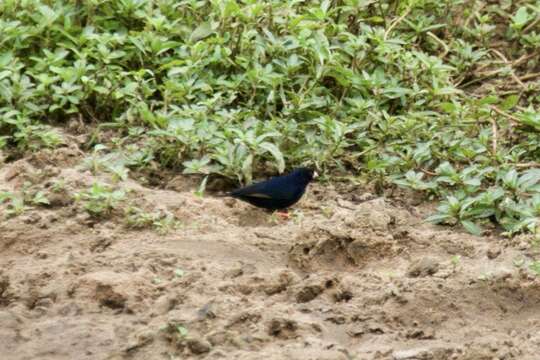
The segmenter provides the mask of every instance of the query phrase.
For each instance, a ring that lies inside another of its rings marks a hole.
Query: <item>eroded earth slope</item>
[[[181,223],[164,234],[152,229],[129,229],[121,208],[102,219],[94,219],[69,195],[90,187],[95,180],[111,181],[106,175],[95,176],[80,166],[83,156],[75,146],[41,153],[3,165],[0,171],[0,190],[20,191],[26,182],[48,194],[50,206],[27,208],[22,215],[1,221],[0,230],[0,333],[3,359],[419,359],[538,359],[540,348],[540,282],[525,266],[536,250],[525,237],[509,240],[497,236],[479,237],[424,223],[426,209],[402,205],[394,200],[374,197],[360,188],[338,191],[331,186],[314,184],[287,221],[277,221],[268,214],[233,200],[196,196],[189,180],[179,177],[168,180],[159,188],[150,188],[130,179],[118,185],[131,191],[128,198],[149,211],[158,209],[175,217]],[[61,181],[63,188],[55,192],[46,192]]]

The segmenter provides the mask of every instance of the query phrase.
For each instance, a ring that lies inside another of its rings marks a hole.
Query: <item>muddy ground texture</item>
[[[3,359],[457,359],[538,359],[540,352],[540,281],[525,266],[537,254],[527,235],[508,240],[498,236],[475,237],[455,229],[432,226],[422,221],[430,209],[407,205],[407,199],[378,198],[360,187],[351,186],[338,191],[331,185],[314,184],[286,221],[277,219],[238,201],[194,194],[194,181],[182,176],[172,177],[153,187],[131,179],[119,183],[120,187],[132,190],[128,199],[147,209],[171,213],[182,224],[161,235],[155,228],[130,229],[121,210],[98,220],[91,216],[69,195],[87,188],[96,180],[111,182],[109,174],[93,175],[80,165],[86,156],[74,145],[54,150],[47,150],[0,166],[0,190],[19,191],[26,182],[48,194],[50,205],[28,207],[22,215],[1,221],[0,227],[0,335]],[[66,187],[54,193],[47,190],[60,181]]]

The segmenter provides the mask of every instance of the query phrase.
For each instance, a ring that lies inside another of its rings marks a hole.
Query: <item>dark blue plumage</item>
[[[235,190],[227,195],[230,196],[252,204],[252,205],[270,210],[277,210],[284,209],[298,202],[304,193],[308,184],[312,181],[316,174],[313,170],[306,168],[299,168],[286,175],[272,178],[268,180],[250,185],[246,187]]]

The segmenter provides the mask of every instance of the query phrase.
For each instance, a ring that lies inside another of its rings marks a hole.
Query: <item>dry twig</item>
[[[540,163],[536,162],[528,162],[526,163],[518,163],[513,165],[514,167],[519,168],[529,168],[540,167]]]
[[[517,124],[520,123],[520,119],[514,116],[503,111],[496,106],[495,105],[491,105],[491,109],[500,115],[501,115],[505,117],[510,120],[513,124]]]
[[[433,176],[437,175],[437,173],[432,172],[423,168],[420,168],[421,171],[428,175]]]
[[[442,59],[444,56],[445,58],[449,51],[449,48],[445,42],[444,42],[438,37],[430,31],[428,31],[427,34],[431,37],[439,44],[444,48],[444,52],[438,57]]]
[[[412,6],[409,6],[401,16],[394,21],[393,21],[389,27],[385,32],[384,36],[384,40],[386,41],[388,36],[393,29],[407,16],[412,9]]]
[[[536,72],[538,73],[531,73],[524,75],[518,78],[522,81],[523,81],[529,80],[537,77],[540,77],[540,72]]]
[[[502,60],[508,65],[511,67],[513,66],[513,64],[509,62],[503,54],[499,51],[495,49],[491,49],[491,51],[497,55]],[[511,77],[525,90],[526,90],[526,86],[524,84],[516,75],[513,69],[512,67],[511,71]]]
[[[492,154],[495,156],[497,152],[498,135],[498,131],[497,124],[495,120],[496,119],[491,118],[490,120],[492,124],[492,130],[493,134],[492,139]]]

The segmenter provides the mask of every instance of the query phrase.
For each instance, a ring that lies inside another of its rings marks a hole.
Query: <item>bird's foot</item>
[[[288,212],[284,211],[277,211],[273,213],[275,214],[274,215],[282,220],[289,220],[290,218],[290,214]]]

